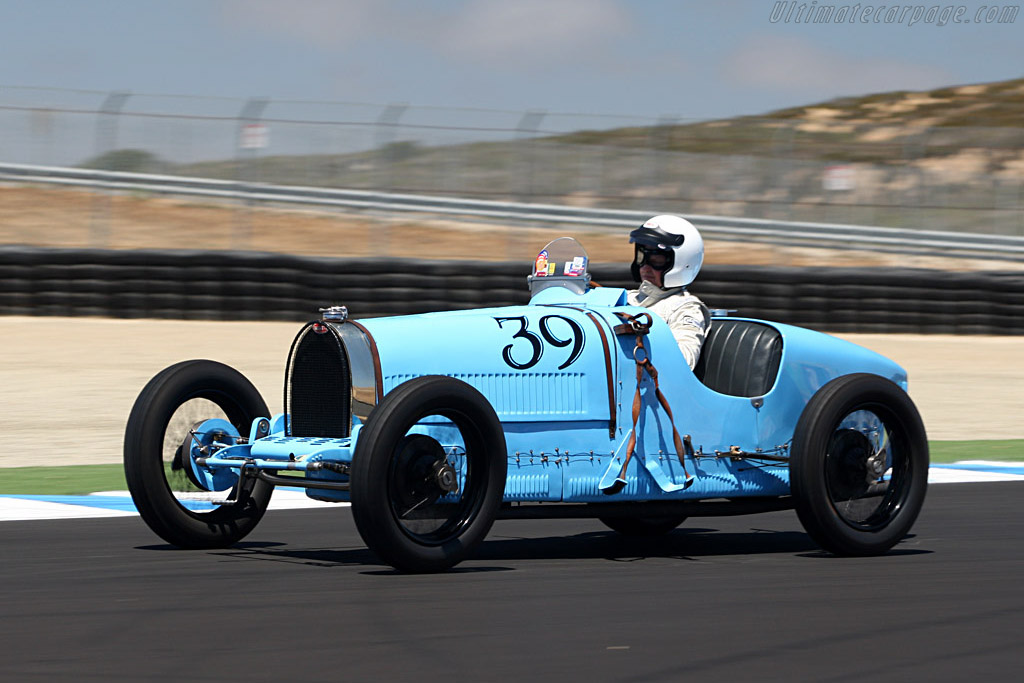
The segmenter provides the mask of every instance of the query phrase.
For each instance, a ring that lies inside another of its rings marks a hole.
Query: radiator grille
[[[350,437],[351,421],[351,378],[347,355],[343,344],[331,326],[318,322],[309,324],[301,331],[293,344],[285,387],[285,408],[290,417],[287,432],[289,436],[331,438]]]

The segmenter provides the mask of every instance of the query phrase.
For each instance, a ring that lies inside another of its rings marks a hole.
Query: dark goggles
[[[674,255],[672,251],[649,248],[643,245],[638,244],[636,251],[636,262],[637,266],[647,265],[656,270],[660,271],[664,270],[670,266]]]

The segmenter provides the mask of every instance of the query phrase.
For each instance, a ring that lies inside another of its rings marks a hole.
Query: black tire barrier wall
[[[531,264],[399,259],[333,259],[246,252],[174,251],[129,251],[0,247],[0,315],[86,316],[177,319],[306,321],[317,316],[319,307],[344,303],[355,318],[518,304],[528,301],[526,280]],[[920,269],[864,268],[792,268],[753,266],[706,266],[691,289],[712,308],[737,310],[737,314],[835,332],[987,334],[1024,334],[1024,272],[949,272]],[[632,286],[628,266],[620,264],[592,265],[593,280],[607,286]]]

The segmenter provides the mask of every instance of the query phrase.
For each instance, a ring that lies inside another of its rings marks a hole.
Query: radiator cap
[[[346,306],[331,306],[327,308],[320,308],[319,310],[322,315],[322,320],[329,322],[344,322],[348,317],[348,311]]]

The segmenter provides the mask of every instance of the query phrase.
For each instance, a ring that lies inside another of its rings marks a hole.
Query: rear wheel
[[[441,376],[427,376],[410,380],[389,392],[371,414],[358,436],[352,467],[351,496],[353,518],[364,541],[382,559],[401,571],[428,572],[444,570],[463,560],[486,535],[493,522],[504,491],[506,471],[506,450],[503,429],[490,404],[478,391],[463,381]]]
[[[235,505],[215,505],[210,501],[228,498],[238,477],[217,478],[226,490],[213,492],[202,489],[187,460],[190,443],[234,445],[256,417],[269,416],[269,410],[255,387],[242,375],[228,366],[210,360],[192,360],[170,366],[155,376],[144,388],[135,402],[127,423],[124,446],[125,477],[134,503],[147,525],[168,543],[185,548],[214,548],[230,546],[249,533],[257,524],[267,508],[273,489],[272,485],[257,481],[249,495]],[[197,432],[201,425],[211,425],[209,430]]]
[[[926,494],[929,459],[926,435],[920,415],[906,392],[891,381],[875,375],[856,374],[837,378],[820,389],[804,409],[795,432],[790,463],[791,488],[797,513],[808,534],[824,549],[839,555],[876,555],[888,551],[905,536],[918,516]]]
[[[600,517],[599,520],[607,527],[625,536],[644,537],[659,536],[671,532],[686,520],[686,516],[662,516],[658,517]]]

